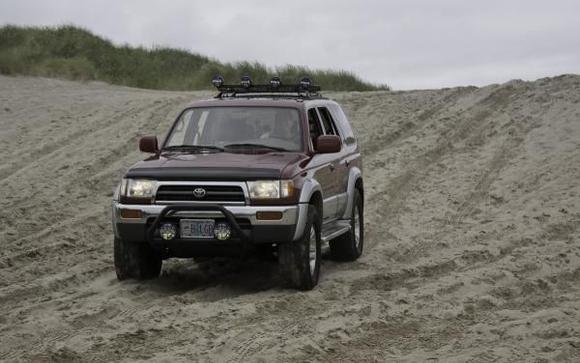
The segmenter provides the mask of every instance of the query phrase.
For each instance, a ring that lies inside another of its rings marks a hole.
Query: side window
[[[356,139],[352,129],[344,112],[341,107],[336,104],[330,104],[331,111],[334,118],[337,122],[335,124],[342,132],[342,136],[344,140],[345,144],[350,145],[356,144]]]
[[[312,108],[308,110],[308,115],[309,131],[311,140],[313,144],[313,146],[315,141],[322,133],[320,122],[316,109]]]
[[[325,131],[326,136],[327,135],[339,135],[336,128],[335,124],[330,113],[326,107],[319,107],[318,109],[320,113]]]

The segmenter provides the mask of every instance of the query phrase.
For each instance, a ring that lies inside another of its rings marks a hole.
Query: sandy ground
[[[347,109],[364,148],[366,199],[366,252],[356,263],[335,263],[325,259],[319,287],[309,293],[280,289],[275,263],[264,261],[197,264],[189,260],[172,260],[165,264],[162,277],[150,282],[117,282],[112,265],[112,237],[109,207],[113,189],[125,168],[144,156],[137,151],[138,136],[154,133],[162,135],[184,103],[203,94],[148,91],[92,83],[84,84],[45,79],[0,77],[0,360],[69,361],[406,361],[411,362],[580,361],[580,76],[564,76],[532,82],[513,81],[502,85],[422,91],[331,94]]]

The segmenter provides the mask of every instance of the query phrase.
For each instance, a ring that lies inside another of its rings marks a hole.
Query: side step
[[[331,240],[351,230],[351,225],[349,220],[335,220],[322,226],[321,236],[321,240],[323,243],[327,243]]]

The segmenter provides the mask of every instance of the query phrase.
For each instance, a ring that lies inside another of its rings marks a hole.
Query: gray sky
[[[389,84],[396,89],[435,88],[463,85],[481,85],[519,78],[528,80],[565,73],[580,73],[580,1],[492,0],[479,1],[457,0],[358,1],[324,0],[296,1],[236,0],[205,1],[185,0],[0,0],[0,24],[55,25],[66,23],[80,25],[119,44],[153,46],[157,45],[183,48],[224,61],[254,60],[273,66],[289,64],[304,65],[314,68],[337,68],[353,71],[367,81]]]

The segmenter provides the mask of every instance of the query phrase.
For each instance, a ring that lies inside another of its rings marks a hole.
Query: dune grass
[[[210,79],[217,74],[222,74],[227,81],[239,80],[241,75],[250,75],[255,83],[267,82],[274,75],[280,76],[283,82],[293,83],[303,76],[309,76],[324,89],[340,91],[365,91],[383,89],[390,89],[385,85],[375,85],[365,82],[351,72],[330,70],[312,70],[306,67],[289,65],[273,69],[256,62],[223,63],[205,56],[178,49],[165,48],[161,47],[149,49],[141,47],[119,46],[82,28],[70,25],[54,27],[24,27],[7,25],[0,28],[0,73],[11,75],[27,75],[78,80],[99,80],[114,84],[143,88],[173,90],[197,90],[211,88]]]

